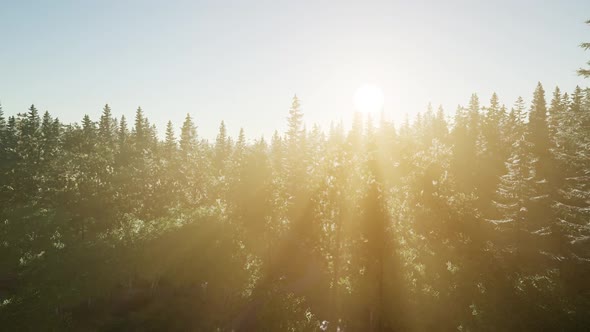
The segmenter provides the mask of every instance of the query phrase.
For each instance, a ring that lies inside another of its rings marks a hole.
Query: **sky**
[[[590,18],[590,0],[509,1],[280,1],[12,1],[0,0],[0,102],[6,114],[24,113],[32,103],[67,123],[80,121],[85,113],[98,120],[104,104],[108,103],[117,117],[124,115],[131,120],[139,105],[162,135],[168,119],[179,127],[188,112],[194,118],[201,136],[210,139],[215,138],[220,121],[224,120],[232,136],[236,137],[241,126],[249,137],[270,136],[276,129],[283,133],[293,94],[299,96],[308,129],[315,122],[327,128],[331,121],[349,121],[354,111],[353,96],[356,89],[364,84],[376,85],[384,91],[384,115],[397,123],[426,109],[428,103],[441,106],[451,115],[459,104],[467,104],[472,93],[477,93],[484,105],[495,91],[504,105],[511,106],[519,95],[530,101],[537,81],[542,82],[549,96],[556,85],[569,92],[577,85],[585,88],[590,81],[577,76],[575,71],[590,59],[590,52],[585,52],[577,45],[590,41],[590,26],[583,23]]]

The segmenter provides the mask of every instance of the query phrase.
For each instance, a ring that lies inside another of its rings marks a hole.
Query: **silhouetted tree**
[[[577,70],[578,75],[582,76],[586,78],[590,77],[590,69],[587,69],[581,68]],[[580,47],[584,49],[585,50],[589,50],[590,48],[590,42],[585,42],[580,44]],[[585,22],[587,23],[585,24],[590,24],[590,20],[589,20]],[[590,65],[590,61],[589,60],[588,65]]]

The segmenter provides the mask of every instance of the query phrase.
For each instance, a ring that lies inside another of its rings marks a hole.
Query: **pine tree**
[[[587,69],[581,68],[577,70],[578,75],[582,76],[586,78],[590,77],[590,69]],[[585,50],[590,50],[590,42],[585,42],[580,44],[580,47],[584,49]],[[585,24],[590,24],[590,20],[589,20],[585,22],[587,23]],[[590,61],[589,60],[588,65],[590,65]]]
[[[588,130],[590,126],[590,100],[588,94],[584,97],[581,89],[576,87],[568,110],[561,108],[556,117],[557,126],[555,132],[555,148],[553,148],[553,154],[558,166],[555,178],[560,179],[557,183],[559,189],[556,194],[556,211],[562,232],[570,244],[576,243],[590,234],[580,227],[587,219],[589,215],[587,211],[590,199],[590,187],[589,183],[590,165],[590,137]]]
[[[502,138],[503,136],[502,145],[510,147],[510,146],[524,135],[526,130],[525,121],[527,116],[525,108],[525,104],[522,97],[518,97],[507,118],[502,128]]]
[[[291,107],[289,111],[288,122],[288,129],[286,137],[289,153],[294,153],[298,151],[299,146],[302,136],[302,128],[303,124],[302,117],[303,119],[303,114],[300,109],[300,102],[297,96],[294,94]]]
[[[231,148],[229,138],[227,137],[227,133],[224,121],[222,121],[219,128],[219,132],[216,138],[214,150],[214,169],[224,174],[225,164],[228,159],[230,155]]]
[[[9,116],[8,119],[7,124],[3,133],[2,141],[0,143],[0,147],[2,147],[0,158],[0,170],[1,174],[9,174],[14,167],[16,162],[17,155],[16,150],[18,142],[17,122],[15,116]],[[0,181],[0,182],[5,184],[9,181],[8,176],[4,176],[4,181]]]
[[[171,121],[168,121],[167,123],[165,136],[165,140],[164,144],[166,152],[171,155],[175,152],[177,148],[177,144],[174,131],[173,125]]]
[[[0,103],[0,174],[4,175],[8,172],[9,150],[9,130],[8,125],[4,116],[3,109]],[[7,181],[7,176],[3,176],[0,180],[0,188],[3,188]],[[1,194],[2,189],[0,189]],[[0,202],[2,202],[1,197]]]
[[[536,163],[536,175],[539,180],[547,179],[550,171],[551,161],[549,150],[550,146],[548,125],[547,120],[547,110],[545,98],[545,93],[540,82],[539,82],[535,91],[532,102],[531,109],[529,113],[529,119],[528,128],[529,136],[528,140],[532,145],[532,152],[538,160]]]
[[[448,131],[448,126],[447,122],[445,118],[445,113],[443,107],[441,106],[443,105],[439,106],[434,120],[433,131],[434,137],[442,142],[446,142],[447,141]]]
[[[488,147],[490,147],[489,143],[493,143],[495,145],[492,149],[497,152],[500,148],[497,146],[500,142],[500,127],[503,123],[505,114],[503,113],[503,109],[500,104],[497,94],[494,92],[491,98],[489,107],[485,108],[485,112],[482,125],[482,131],[488,143]]]
[[[114,142],[115,129],[112,116],[111,109],[107,103],[103,109],[102,116],[101,114],[98,131],[98,135],[101,140],[103,144],[110,147]]]
[[[145,116],[141,107],[137,108],[135,118],[132,134],[133,142],[136,153],[142,153],[151,146],[152,140],[152,135],[149,122]]]
[[[129,128],[128,127],[126,118],[123,114],[119,123],[117,130],[117,140],[115,158],[115,163],[122,173],[124,171],[124,167],[128,165],[131,159],[132,151]]]
[[[5,137],[3,136],[5,133],[7,128],[6,127],[7,125],[6,120],[4,116],[4,112],[3,111],[1,103],[0,105],[0,139],[2,139]]]
[[[96,146],[97,130],[95,122],[90,119],[89,115],[84,115],[82,122],[81,142],[80,142],[83,153],[93,153]]]
[[[50,136],[52,123],[53,121],[49,112],[47,111],[46,111],[43,116],[41,126],[41,132],[43,137],[45,138],[49,136]]]
[[[522,136],[514,142],[511,148],[511,153],[506,163],[506,173],[500,177],[500,181],[496,195],[495,204],[500,212],[501,219],[493,222],[498,224],[509,223],[514,232],[520,232],[524,230],[529,219],[528,215],[529,205],[528,201],[534,194],[534,185],[533,180],[534,176],[533,165],[534,160],[530,152],[530,144],[526,139]],[[525,126],[520,120],[518,124]],[[516,244],[518,244],[518,238],[515,238]]]
[[[7,137],[7,124],[3,111],[1,103],[0,105],[0,165],[3,164],[3,159],[4,159],[7,152],[7,141],[6,143]]]
[[[22,161],[27,163],[30,168],[30,170],[34,175],[38,170],[37,166],[41,156],[40,142],[41,138],[40,126],[41,128],[41,120],[38,111],[34,105],[31,105],[26,114],[19,114],[19,118],[17,122],[19,138],[16,147],[17,153]]]
[[[233,153],[233,162],[234,168],[238,168],[241,167],[246,151],[246,140],[244,130],[245,129],[241,128],[240,129]]]
[[[320,180],[315,177],[319,175],[323,175],[321,171],[323,167],[323,162],[326,155],[325,142],[325,136],[321,129],[320,125],[314,124],[314,125],[306,140],[308,148],[306,150],[306,160],[310,160],[310,166],[308,169],[308,174],[315,179]]]
[[[158,138],[157,128],[155,124],[151,124],[151,126],[149,126],[149,129],[148,134],[149,132],[148,138],[148,142],[149,146],[152,150],[156,150],[158,146],[159,141]]]
[[[303,114],[300,108],[300,102],[298,97],[294,95],[288,117],[288,128],[285,139],[286,147],[285,163],[287,190],[292,197],[297,197],[301,189],[301,182],[299,179],[304,176],[304,162],[303,147],[305,136],[305,132],[303,124]]]
[[[454,124],[451,136],[451,141],[454,142],[453,149],[453,158],[451,164],[451,169],[457,180],[457,184],[461,191],[465,193],[470,193],[474,192],[477,186],[477,167],[479,164],[477,153],[477,143],[479,140],[479,100],[477,95],[473,94],[470,99],[469,108],[464,108],[459,106],[456,112]]]
[[[559,119],[562,115],[565,110],[566,105],[564,104],[564,100],[559,87],[556,87],[554,91],[548,112],[548,117],[549,135],[553,146],[556,144],[555,139],[555,135],[557,128],[559,125]]]
[[[29,138],[38,137],[38,131],[40,127],[41,123],[40,117],[38,111],[32,104],[26,115],[22,130],[22,135]]]
[[[42,153],[43,159],[48,160],[53,158],[58,151],[59,147],[58,145],[59,137],[59,121],[56,119],[52,119],[49,113],[47,110],[44,114],[41,126],[42,145]]]
[[[185,157],[189,157],[193,156],[197,152],[198,144],[198,139],[196,129],[197,129],[192,120],[191,116],[187,113],[181,129],[180,142],[180,149]]]
[[[276,175],[282,174],[282,170],[284,165],[284,140],[279,134],[277,130],[275,130],[271,139],[270,149],[272,168]]]
[[[138,107],[136,111],[135,118],[134,133],[138,140],[141,140],[145,138],[145,119],[142,108]]]
[[[124,115],[123,115],[119,124],[118,133],[118,142],[120,146],[125,145],[129,136],[129,128],[128,130],[126,119]]]
[[[472,137],[476,137],[480,129],[479,127],[480,117],[481,116],[480,111],[480,106],[479,99],[477,94],[472,94],[469,104],[468,111],[468,118],[469,128]]]
[[[190,115],[191,114],[187,114],[181,128],[179,147],[180,159],[181,161],[179,173],[183,175],[180,181],[186,183],[184,194],[185,199],[183,204],[187,206],[194,206],[202,202],[206,198],[206,194],[208,189],[206,185],[208,173],[208,160],[205,158],[207,153],[205,144],[199,145],[197,133],[197,129]]]
[[[550,151],[549,131],[547,120],[547,110],[543,87],[542,86],[539,82],[535,90],[529,114],[529,121],[527,125],[527,141],[530,145],[530,150],[533,160],[533,165],[535,186],[534,190],[535,194],[530,198],[530,217],[536,225],[537,230],[546,229],[551,224],[552,220],[551,205],[553,188],[552,187],[554,180],[552,176],[552,171],[554,166]]]
[[[6,142],[7,146],[11,148],[11,150],[15,150],[16,146],[18,131],[18,126],[17,121],[15,116],[10,116],[8,119],[6,129]]]
[[[583,103],[583,99],[584,97],[582,89],[578,86],[576,86],[576,87],[573,94],[571,95],[571,99],[569,105],[569,110],[574,114],[575,114],[579,115],[581,112]]]
[[[293,98],[287,121],[288,123],[288,128],[285,139],[286,147],[285,154],[285,179],[286,191],[291,198],[289,213],[290,222],[299,218],[299,212],[302,206],[307,199],[303,196],[304,183],[300,180],[305,178],[305,135],[306,135],[303,123],[303,114],[300,108],[300,102],[296,94]]]
[[[485,113],[481,124],[482,142],[482,146],[479,154],[481,159],[480,172],[481,179],[479,180],[478,197],[481,208],[487,208],[494,194],[498,177],[505,172],[504,160],[508,157],[508,150],[503,147],[501,128],[505,118],[504,108],[500,106],[496,93],[494,93],[491,98],[489,107],[485,108]]]

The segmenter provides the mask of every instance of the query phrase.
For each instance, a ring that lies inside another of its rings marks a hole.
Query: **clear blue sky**
[[[576,85],[587,86],[589,81],[576,76],[574,71],[590,59],[590,54],[577,47],[582,41],[590,41],[590,27],[582,23],[590,18],[590,1],[349,1],[101,1],[4,1],[0,7],[0,101],[6,113],[24,112],[32,102],[42,111],[48,110],[65,122],[79,121],[86,112],[97,120],[104,104],[109,102],[115,114],[131,117],[139,104],[161,133],[168,118],[179,125],[187,111],[194,116],[203,137],[215,137],[220,120],[225,120],[233,137],[242,125],[248,136],[269,135],[275,129],[283,130],[293,93],[301,97],[306,123],[327,125],[332,120],[349,119],[353,109],[352,97],[356,88],[364,83],[379,85],[385,93],[385,112],[398,122],[406,112],[412,114],[424,110],[428,102],[443,105],[448,113],[454,112],[457,104],[465,104],[473,91],[485,102],[495,90],[504,104],[511,105],[519,94],[529,100],[537,81],[541,81],[550,92],[557,85],[570,92]]]

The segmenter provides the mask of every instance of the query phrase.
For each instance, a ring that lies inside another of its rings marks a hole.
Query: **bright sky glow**
[[[162,135],[167,119],[179,126],[188,111],[194,116],[201,136],[214,138],[221,120],[225,120],[230,134],[235,137],[242,125],[248,137],[270,136],[275,129],[284,130],[292,96],[298,94],[309,129],[314,122],[328,127],[330,121],[349,120],[354,110],[353,96],[357,88],[366,81],[383,89],[385,115],[399,124],[408,112],[411,118],[431,101],[435,108],[441,103],[449,115],[460,104],[466,104],[472,92],[477,92],[484,106],[493,92],[497,92],[502,102],[511,106],[519,94],[529,101],[538,80],[551,92],[556,85],[569,92],[577,85],[587,86],[587,81],[575,75],[575,70],[586,63],[590,54],[577,47],[582,41],[590,41],[590,28],[583,23],[590,18],[590,1],[580,0],[539,2],[531,0],[471,1],[279,1],[106,1],[14,1],[4,3],[0,11],[0,101],[6,114],[25,112],[32,102],[42,111],[48,110],[65,122],[80,121],[85,113],[97,120],[105,103],[109,103],[115,115],[131,117],[140,105]]]
[[[375,114],[383,111],[384,99],[383,91],[378,87],[374,85],[364,84],[358,88],[355,92],[353,100],[354,104],[356,110],[363,113],[371,113]]]

